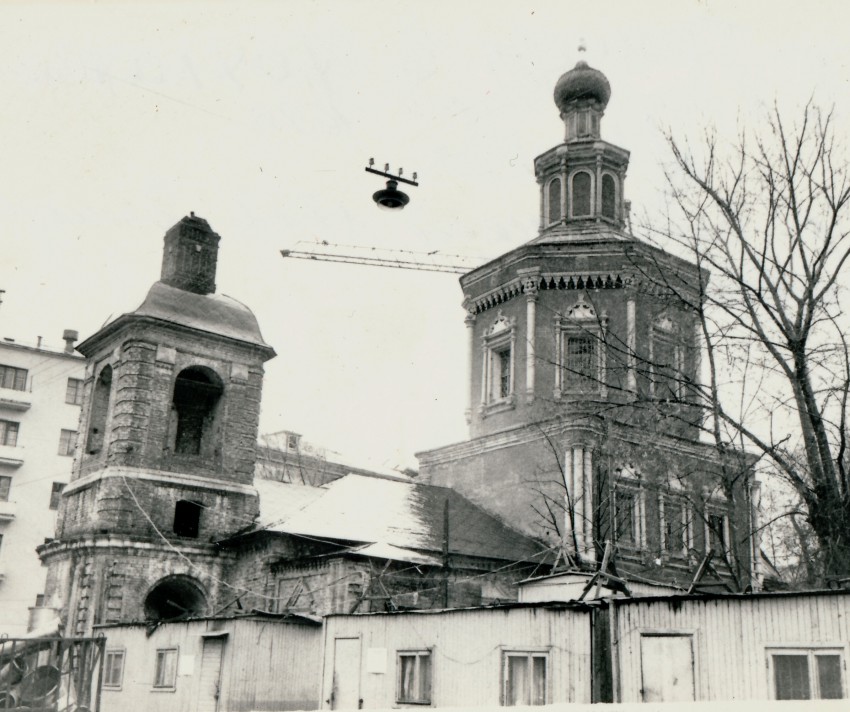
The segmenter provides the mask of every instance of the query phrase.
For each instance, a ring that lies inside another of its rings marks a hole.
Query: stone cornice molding
[[[137,481],[148,481],[175,487],[186,487],[247,495],[252,496],[258,496],[258,492],[253,486],[240,484],[208,477],[142,468],[122,467],[110,467],[98,470],[68,484],[63,491],[63,496],[90,487],[99,481],[115,478],[125,478]]]

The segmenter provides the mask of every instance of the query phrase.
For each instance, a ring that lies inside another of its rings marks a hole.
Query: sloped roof
[[[149,316],[192,328],[226,336],[242,341],[266,347],[255,316],[248,307],[225,295],[215,294],[200,295],[170,286],[158,280],[153,284],[141,306],[133,312],[134,315]]]
[[[254,481],[260,494],[260,530],[331,540],[369,544],[425,552],[441,552],[443,548],[445,507],[448,501],[449,529],[449,553],[514,561],[542,561],[542,549],[539,544],[504,524],[451,489],[351,474],[321,487],[312,488],[267,480]],[[375,551],[386,550],[378,546]]]

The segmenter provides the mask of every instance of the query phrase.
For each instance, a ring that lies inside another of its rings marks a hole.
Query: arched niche
[[[146,620],[159,621],[198,617],[205,615],[207,611],[207,598],[203,588],[197,580],[192,577],[184,575],[171,575],[160,580],[151,588],[144,600],[144,612]]]
[[[219,431],[219,416],[224,393],[224,386],[222,380],[212,369],[201,366],[192,366],[182,370],[175,379],[172,401],[172,446],[174,454],[208,458],[212,457],[218,445]]]
[[[111,365],[106,365],[100,371],[94,385],[91,401],[89,420],[89,427],[86,442],[85,453],[90,454],[97,454],[103,449],[112,387],[113,373]]]

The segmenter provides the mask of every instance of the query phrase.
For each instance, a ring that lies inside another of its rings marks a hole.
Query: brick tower
[[[220,552],[214,543],[250,525],[258,512],[258,496],[252,484],[264,364],[275,353],[264,341],[251,310],[233,299],[214,293],[219,238],[206,221],[191,213],[166,232],[161,276],[138,309],[115,319],[76,347],[88,359],[77,451],[71,480],[64,493],[55,539],[40,547],[39,554],[49,569],[45,605],[60,611],[66,634],[90,634],[94,624],[126,620],[167,619],[189,614],[202,615],[216,610],[227,591],[228,554]]]

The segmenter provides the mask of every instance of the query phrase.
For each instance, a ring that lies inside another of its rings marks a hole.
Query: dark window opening
[[[178,575],[167,578],[156,585],[146,597],[144,606],[146,619],[160,621],[203,616],[206,612],[206,598],[199,585],[191,577]]]
[[[614,219],[616,208],[616,190],[614,178],[610,175],[606,174],[602,178],[601,208],[603,217]]]
[[[49,503],[49,509],[53,510],[57,510],[59,507],[63,490],[66,484],[59,482],[52,483],[52,488]]]
[[[180,372],[175,382],[173,402],[177,420],[174,447],[175,453],[189,455],[209,455],[217,406],[223,391],[221,383],[211,371],[197,367],[192,367]]]
[[[548,220],[549,224],[558,222],[561,218],[561,181],[558,177],[549,182],[548,197]]]
[[[103,447],[110,399],[112,379],[112,366],[106,366],[102,370],[95,384],[92,400],[89,422],[90,424],[86,448],[87,454],[97,454]]]
[[[176,503],[173,527],[173,532],[179,536],[190,538],[197,538],[199,534],[199,528],[202,505],[196,502],[185,500],[181,500]]]
[[[572,186],[572,215],[578,217],[591,215],[591,177],[589,173],[585,172],[579,172],[573,177]]]

